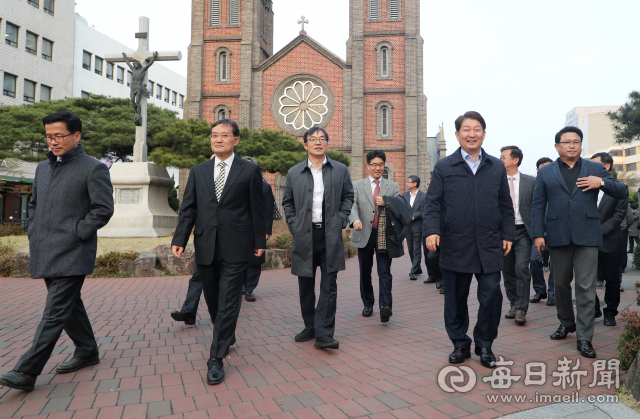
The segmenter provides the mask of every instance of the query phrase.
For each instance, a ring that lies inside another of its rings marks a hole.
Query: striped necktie
[[[215,180],[215,190],[216,196],[218,203],[220,200],[225,181],[225,163],[221,161],[221,162],[217,163],[220,170],[218,175],[216,179]]]

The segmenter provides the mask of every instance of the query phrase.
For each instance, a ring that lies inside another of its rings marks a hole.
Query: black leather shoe
[[[372,307],[364,307],[363,311],[362,312],[362,316],[364,317],[368,317],[372,316],[373,311]]]
[[[294,337],[295,341],[300,342],[305,342],[310,340],[315,337],[315,333],[314,329],[305,329]]]
[[[436,282],[436,289],[439,289],[443,287],[443,281],[441,280],[437,281]]]
[[[392,312],[391,308],[387,306],[383,306],[385,307],[381,307],[380,314],[381,322],[388,322],[393,313]]]
[[[253,292],[248,292],[246,293],[245,294],[245,300],[251,302],[256,301],[256,298]]]
[[[602,317],[602,313],[603,314],[600,307],[598,306],[596,306],[595,313],[595,318],[599,318]]]
[[[565,326],[561,324],[557,330],[549,337],[554,340],[559,340],[566,339],[566,338],[569,333],[573,333],[577,331],[575,325],[571,327],[565,327]]]
[[[495,356],[490,348],[480,348],[476,346],[475,349],[475,354],[480,356],[480,360],[482,365],[488,368],[495,368],[495,364],[496,360]]]
[[[553,298],[548,298],[546,304],[548,306],[555,306],[556,304],[555,299]]]
[[[539,303],[541,300],[546,299],[547,299],[547,294],[537,293],[537,292],[529,299],[530,303]]]
[[[332,338],[327,336],[316,337],[316,343],[315,341],[314,347],[320,349],[338,349],[339,347],[339,342]]]
[[[596,357],[596,353],[591,343],[591,342],[584,340],[578,340],[577,343],[577,348],[581,355],[588,358],[594,358]]]
[[[445,288],[443,284],[442,284],[439,291],[440,294],[445,294]]]
[[[194,325],[195,323],[195,315],[194,317],[191,313],[184,311],[172,311],[171,316],[174,320],[184,322],[188,325]]]
[[[417,280],[417,276],[415,274],[411,274],[409,275],[410,279],[411,280]]]
[[[464,360],[469,358],[471,357],[470,350],[469,348],[455,348],[453,352],[449,355],[449,362],[455,364],[464,362]]]
[[[434,277],[433,276],[429,276],[428,278],[423,281],[423,283],[435,283],[436,281]]]
[[[99,356],[91,358],[75,358],[75,357],[68,361],[59,364],[56,370],[57,373],[68,373],[73,372],[85,367],[97,364],[100,362]]]
[[[207,379],[207,383],[211,385],[219,384],[223,381],[225,376],[222,359],[218,358],[210,358],[207,363],[208,367]]]
[[[604,320],[603,322],[604,326],[616,326],[616,322],[615,317],[613,314],[607,312],[607,313],[604,314]]]
[[[33,391],[36,380],[38,375],[33,375],[15,371],[11,371],[8,373],[0,375],[0,385],[6,386],[11,388],[28,391]]]

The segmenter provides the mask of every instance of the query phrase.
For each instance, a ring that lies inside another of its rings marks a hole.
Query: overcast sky
[[[428,101],[428,136],[437,134],[439,124],[444,123],[448,154],[458,147],[453,120],[468,109],[480,112],[487,122],[487,135],[484,147],[488,153],[498,156],[500,146],[517,144],[525,152],[521,172],[534,174],[536,160],[544,156],[557,157],[553,144],[554,134],[563,127],[566,115],[574,106],[622,105],[632,90],[640,90],[640,31],[638,27],[640,0],[421,0],[421,33],[424,40],[424,88]],[[138,47],[134,35],[138,27],[138,16],[150,17],[150,47],[158,51],[180,50],[184,53],[182,62],[163,64],[186,77],[187,50],[190,40],[190,18],[191,0],[110,0],[106,2],[91,0],[75,0],[77,12],[99,31],[133,48]],[[274,50],[278,51],[299,34],[300,27],[296,22],[303,14],[310,22],[306,27],[308,34],[339,56],[346,59],[346,43],[349,33],[348,0],[273,0],[275,17],[274,28]]]

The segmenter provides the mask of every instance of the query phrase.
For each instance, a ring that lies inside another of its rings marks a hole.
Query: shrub
[[[287,250],[291,249],[292,245],[292,235],[288,233],[285,233],[280,235],[275,238],[275,247],[279,249],[283,249]]]
[[[346,235],[343,235],[343,239],[345,252],[345,257],[348,258],[354,257],[357,253],[358,249],[350,245],[350,236]]]
[[[633,255],[632,264],[635,268],[640,269],[640,246],[636,246],[634,249]]]
[[[126,260],[135,260],[140,253],[135,251],[121,252],[117,252],[113,251],[97,257],[96,260],[95,267],[102,269],[105,275],[113,275],[119,273],[119,265],[121,261]]]
[[[18,223],[9,223],[5,224],[0,224],[0,237],[23,235],[26,235],[26,230]]]
[[[10,277],[13,270],[13,262],[14,250],[15,250],[13,246],[9,244],[0,244],[0,277]]]
[[[635,358],[640,348],[640,316],[637,312],[626,309],[619,316],[620,321],[624,327],[624,330],[620,338],[620,342],[618,346],[620,363],[620,367],[622,371],[628,370]]]

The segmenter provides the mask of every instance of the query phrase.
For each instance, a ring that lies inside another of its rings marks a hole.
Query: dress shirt
[[[371,188],[372,196],[374,195],[376,186],[375,181],[376,180],[372,177],[370,176],[368,177],[370,184]],[[382,181],[382,177],[379,179],[378,180],[381,186]],[[375,205],[375,202],[374,203]]]
[[[573,168],[571,168],[563,161],[559,157],[559,168],[562,175],[565,181],[567,187],[570,194],[572,194],[574,189],[581,170],[581,162],[582,158],[579,158],[576,162]]]
[[[598,193],[597,203],[597,207],[599,207],[600,204],[603,196],[604,194],[603,190],[600,190]]]
[[[520,173],[518,172],[513,176],[508,176],[508,182],[511,182],[511,178],[513,178],[513,182],[515,199],[514,205],[515,211],[515,225],[523,225],[524,223],[520,214],[519,209],[519,191]]]
[[[410,191],[410,207],[413,207],[414,202],[417,195],[418,189],[416,189],[415,193],[411,193]]]
[[[232,153],[227,159],[223,161],[225,164],[225,185],[229,174],[231,166],[235,157],[235,153]],[[220,167],[218,166],[219,164],[222,160],[219,159],[217,155],[214,158],[214,182],[215,184],[215,180],[220,172]]]
[[[312,215],[312,223],[318,223],[322,222],[322,205],[324,198],[324,191],[323,174],[322,170],[324,166],[328,161],[326,155],[321,167],[318,169],[308,158],[308,166],[310,169],[314,182],[313,194]]]
[[[482,151],[478,154],[476,162],[473,161],[473,157],[469,154],[463,150],[461,148],[461,153],[464,161],[468,164],[472,171],[475,176],[482,159]]]

